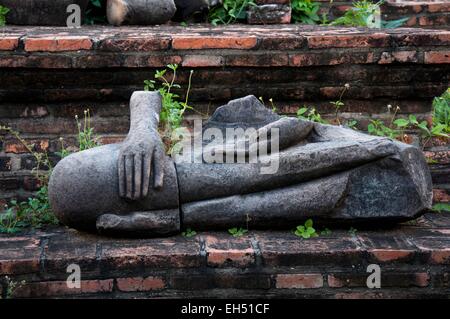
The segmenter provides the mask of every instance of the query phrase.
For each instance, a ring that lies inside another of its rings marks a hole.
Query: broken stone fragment
[[[291,20],[291,5],[273,4],[267,4],[263,5],[254,6],[250,7],[247,14],[247,22],[250,24],[289,24]]]
[[[113,25],[118,26],[125,24],[134,25],[149,25],[162,24],[168,22],[174,15],[176,11],[176,7],[173,0],[108,0],[106,10],[108,22]]]

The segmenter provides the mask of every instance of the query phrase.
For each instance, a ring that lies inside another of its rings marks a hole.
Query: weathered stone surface
[[[80,6],[82,16],[82,20],[89,0],[0,0],[0,4],[10,9],[10,11],[7,16],[7,24],[30,25],[54,25],[63,26],[67,25],[67,18],[72,13],[67,13],[67,7],[71,4],[76,4]]]
[[[159,121],[160,99],[159,93],[153,92],[137,92],[131,98],[130,107],[132,111],[130,132],[124,142],[117,144],[109,144],[73,154],[60,161],[53,171],[49,184],[49,197],[53,210],[62,222],[73,227],[85,229],[95,229],[97,219],[104,214],[121,214],[154,211],[178,208],[178,188],[174,165],[164,154],[163,147],[156,129]],[[105,231],[111,230],[114,224],[120,230],[127,231],[126,222],[117,217],[113,220],[111,216],[102,218],[98,226]],[[141,215],[134,217],[140,228],[147,228],[160,218],[151,213],[145,218]],[[168,220],[162,219],[163,225],[173,225],[173,231],[179,230],[179,223],[175,220]],[[165,226],[155,226],[155,232],[170,232]]]
[[[247,20],[249,24],[283,24],[290,23],[291,19],[291,5],[276,4],[272,4],[267,4],[255,6],[250,7],[247,16]]]
[[[176,12],[176,7],[173,0],[108,0],[106,10],[107,18],[109,23],[118,26],[123,24],[138,25],[151,25],[164,23],[170,20]]]
[[[293,118],[283,118],[269,110],[254,95],[235,100],[219,108],[203,126],[202,147],[188,154],[187,161],[172,160],[164,156],[160,137],[157,132],[161,100],[159,92],[135,92],[130,100],[131,120],[130,132],[122,143],[99,147],[69,156],[56,165],[50,180],[49,191],[51,206],[62,222],[72,227],[97,230],[104,233],[145,236],[169,235],[184,226],[205,229],[226,228],[245,223],[258,228],[289,227],[308,218],[327,221],[398,220],[410,219],[431,206],[432,198],[431,177],[423,155],[416,147],[379,137],[366,135],[347,128],[320,124]],[[254,133],[238,136],[235,129],[253,129]],[[217,132],[207,138],[207,131],[214,129],[225,136],[225,140],[218,138]],[[210,152],[218,156],[213,162],[207,161]],[[271,145],[270,135],[277,138],[278,146]],[[254,153],[259,155],[255,162],[250,162]],[[269,173],[263,173],[266,166],[273,167]],[[245,155],[240,163],[235,161],[241,154]],[[231,128],[233,139],[226,135]],[[261,146],[270,153],[261,153]]]
[[[411,218],[431,205],[431,177],[422,153],[417,148],[385,138],[370,136],[345,128],[314,123],[313,127],[299,126],[306,134],[294,133],[290,122],[279,123],[290,127],[286,134],[280,133],[280,152],[269,156],[270,162],[279,161],[279,169],[271,175],[261,174],[261,168],[267,164],[262,163],[222,164],[200,164],[178,163],[177,167],[184,224],[188,227],[202,228],[223,227],[244,223],[249,217],[251,226],[260,228],[289,226],[307,218],[331,220],[398,219]],[[225,132],[229,127],[261,127],[268,122],[277,123],[279,117],[266,108],[253,96],[231,102],[227,105],[219,108],[205,125],[206,130],[214,126]],[[283,141],[294,137],[297,143]],[[304,121],[292,119],[300,124]]]

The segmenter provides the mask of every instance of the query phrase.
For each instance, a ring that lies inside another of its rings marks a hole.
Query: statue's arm
[[[130,130],[120,149],[118,161],[119,187],[119,194],[121,197],[133,200],[137,200],[147,196],[151,184],[156,188],[162,188],[164,175],[163,168],[164,160],[165,156],[164,147],[158,132],[159,116],[161,108],[161,97],[159,92],[138,91],[133,93],[130,102]]]

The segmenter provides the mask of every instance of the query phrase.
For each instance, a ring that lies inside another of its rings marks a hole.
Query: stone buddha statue
[[[77,229],[121,236],[165,236],[176,233],[185,228],[215,230],[247,225],[258,229],[291,228],[311,217],[316,222],[378,223],[403,221],[414,218],[432,205],[432,186],[430,174],[422,152],[416,147],[386,138],[367,135],[348,128],[321,124],[299,119],[279,116],[267,108],[253,95],[231,101],[226,105],[219,107],[202,127],[203,140],[200,155],[187,156],[190,160],[179,161],[166,155],[158,130],[161,97],[158,92],[133,92],[130,103],[130,131],[122,143],[101,146],[70,155],[59,162],[54,169],[49,182],[50,206],[63,224]],[[237,128],[255,130],[254,138],[244,138],[244,143],[239,143],[239,139],[222,143],[211,135]],[[243,160],[230,163],[219,158],[236,158],[240,150]],[[249,161],[252,150],[256,150],[259,160]],[[269,152],[260,152],[260,146]]]

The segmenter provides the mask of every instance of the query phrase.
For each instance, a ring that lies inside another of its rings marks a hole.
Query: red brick
[[[425,52],[425,63],[428,64],[450,64],[450,51],[432,51],[428,52]]]
[[[425,287],[429,285],[430,276],[426,273],[398,273],[394,272],[384,273],[382,268],[381,271],[381,288],[386,287]],[[370,275],[370,273],[342,273],[338,274],[330,274],[327,278],[329,287],[333,288],[354,287],[367,287],[367,279]]]
[[[98,140],[100,140],[100,144],[104,145],[118,143],[122,142],[124,140],[125,136],[103,136]]]
[[[373,33],[375,34],[366,35],[351,34],[345,35],[331,35],[311,36],[307,37],[308,43],[308,47],[313,49],[324,48],[343,48],[366,47],[385,47],[389,45],[389,35],[384,33]]]
[[[14,37],[6,36],[0,38],[0,51],[10,51],[14,50],[18,47],[19,41],[19,37]]]
[[[213,249],[212,248],[208,250],[208,255],[207,260],[209,265],[216,266],[220,266],[225,265],[228,263],[232,263],[236,265],[244,266],[248,266],[254,262],[253,250],[251,248],[243,250],[231,249],[227,250]]]
[[[399,51],[397,52],[383,52],[378,63],[381,64],[389,64],[394,62],[405,63],[417,63],[418,61],[418,55],[417,51]]]
[[[433,189],[433,202],[438,202],[449,203],[450,201],[450,192],[444,189]]]
[[[13,153],[18,154],[23,153],[27,153],[29,152],[27,148],[24,144],[14,139],[15,140],[9,140],[5,141],[5,143],[4,148],[6,153]],[[41,140],[28,140],[24,141],[29,145],[27,146],[31,146],[32,150],[38,152],[45,152],[48,150],[49,146],[49,140],[47,139],[43,139]]]
[[[430,279],[430,276],[426,273],[416,273],[415,276],[415,282],[414,282],[416,286],[421,287],[427,287],[429,283]]]
[[[165,288],[165,284],[163,279],[158,277],[149,277],[145,278],[139,277],[132,278],[117,278],[116,280],[117,284],[117,288],[121,291],[127,292],[140,291],[149,291],[154,290],[161,289]]]
[[[101,42],[99,46],[99,50],[109,51],[132,52],[142,52],[166,50],[169,48],[171,40],[170,37],[147,37],[136,37],[113,39],[107,39]]]
[[[226,66],[236,66],[241,67],[245,66],[256,67],[266,67],[283,66],[287,66],[289,61],[288,60],[288,54],[249,54],[245,55],[231,55],[226,57]]]
[[[41,182],[37,179],[33,177],[29,176],[25,176],[23,182],[23,188],[26,190],[33,191],[37,191],[42,186]]]
[[[257,44],[257,38],[253,36],[245,37],[237,37],[233,36],[227,37],[195,36],[197,37],[187,36],[174,36],[172,42],[172,48],[178,50],[203,49],[249,49],[254,48]]]
[[[84,36],[57,36],[55,37],[29,38],[25,39],[25,50],[29,52],[41,51],[46,52],[76,51],[79,50],[90,50],[93,44],[91,38]]]
[[[183,58],[182,66],[187,67],[215,67],[222,66],[224,63],[224,58],[220,56],[202,55],[188,55]]]
[[[431,29],[429,33],[406,33],[393,34],[391,35],[395,43],[394,45],[401,46],[417,46],[421,47],[428,46],[448,46],[450,43],[450,32],[446,31],[440,31],[435,33],[431,33]]]
[[[31,55],[27,56],[19,55],[5,55],[0,57],[0,67],[11,68],[20,68],[24,67],[31,68],[49,68],[53,69],[58,68],[68,68],[72,67],[72,58],[67,56],[58,56],[54,55],[50,56],[40,55]]]
[[[433,263],[438,264],[450,264],[450,249],[444,249],[440,250],[435,250],[431,251],[430,258]]]
[[[325,52],[321,53],[315,53],[293,54],[289,56],[289,66],[303,66],[326,65],[353,64],[365,64],[374,62],[374,54],[371,52]]]
[[[341,288],[350,285],[351,281],[349,278],[341,278],[340,276],[332,275],[328,275],[327,278],[328,286],[332,288]]]
[[[213,235],[207,235],[203,237],[205,244],[205,248],[207,255],[207,264],[214,267],[234,266],[235,267],[247,267],[251,265],[255,262],[255,257],[250,238],[245,237],[229,239],[229,235],[215,234]]]
[[[279,35],[275,36],[271,36],[263,37],[260,42],[259,50],[292,50],[303,49],[306,45],[306,38],[302,36],[296,35],[295,37],[289,36],[284,36]]]
[[[276,283],[276,288],[297,289],[304,289],[319,288],[323,287],[323,276],[320,274],[278,274],[275,279]]]
[[[9,260],[2,260],[0,256],[0,274],[4,275],[13,274],[29,273],[34,272],[38,272],[40,265],[38,257],[34,258],[15,259]]]
[[[416,25],[417,23],[417,18],[418,17],[414,16],[412,17],[411,17],[406,21],[405,26],[411,27]]]
[[[447,25],[450,20],[450,16],[448,17],[441,15],[443,16],[423,16],[419,17],[419,26],[426,26],[430,27],[435,26]]]
[[[180,64],[182,61],[182,57],[177,55],[130,55],[125,57],[123,62],[122,66],[131,68],[138,67],[164,67],[168,64]]]
[[[413,251],[409,250],[403,250],[395,249],[397,250],[383,249],[374,249],[369,252],[380,262],[389,262],[396,261],[404,259],[411,257],[414,253]]]
[[[450,3],[431,3],[427,5],[428,12],[432,13],[441,12],[450,12]]]
[[[107,280],[81,280],[81,288],[69,288],[66,281],[55,281],[32,283],[26,283],[14,292],[14,297],[41,297],[60,296],[84,294],[91,294],[112,292],[113,286],[113,282],[112,278]]]

